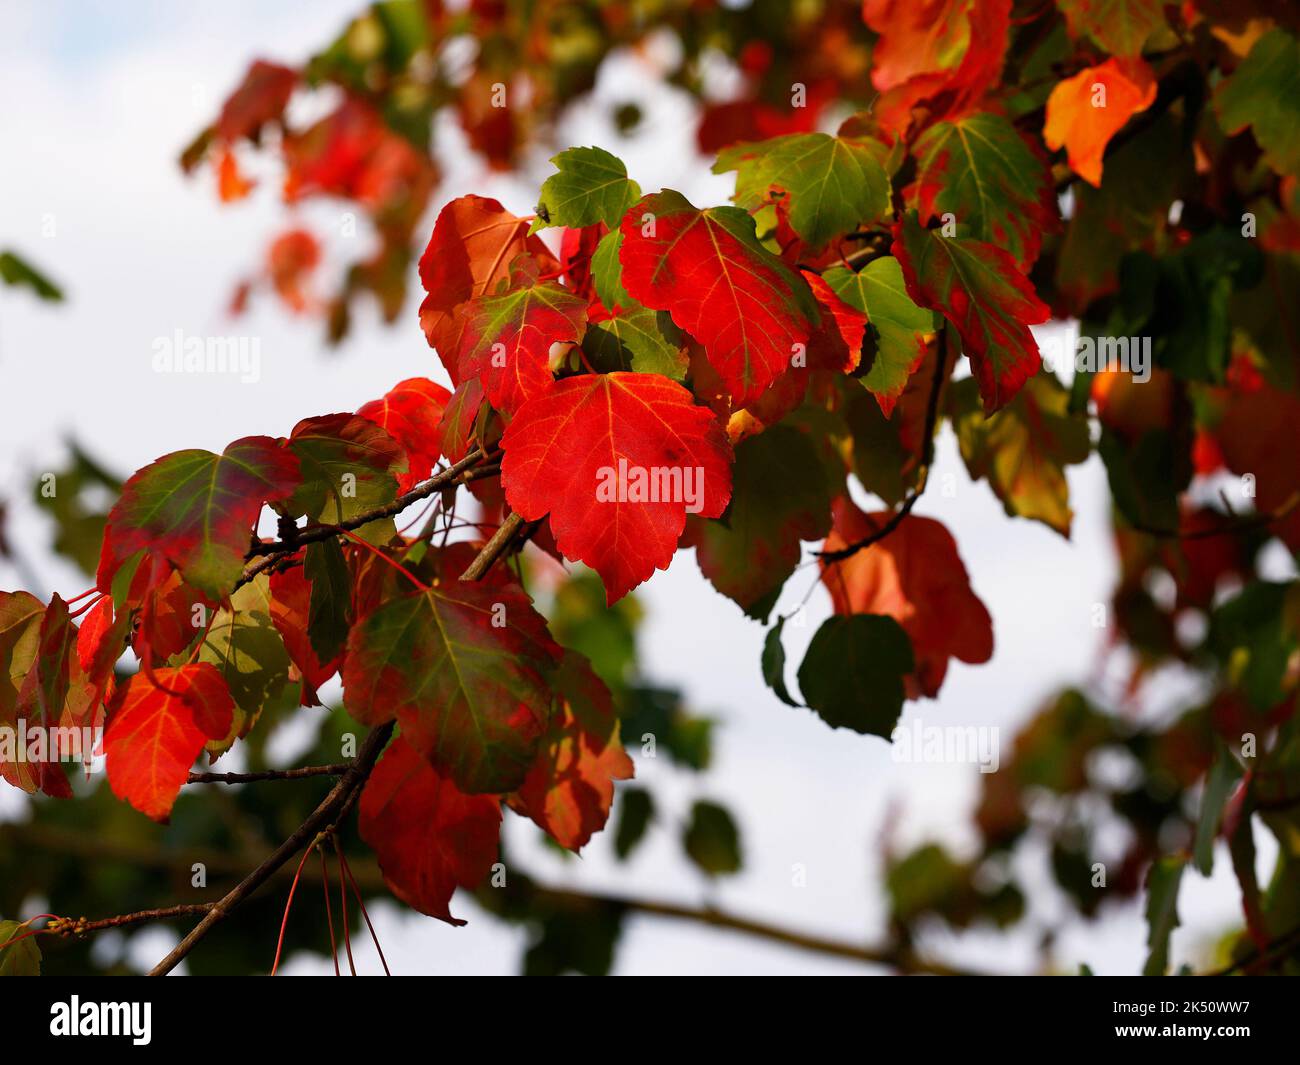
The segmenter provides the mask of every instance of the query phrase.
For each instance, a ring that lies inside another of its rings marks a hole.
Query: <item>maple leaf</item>
[[[899,261],[891,255],[873,260],[857,272],[841,267],[833,267],[823,273],[823,280],[839,299],[855,310],[865,315],[876,341],[869,369],[861,378],[863,385],[874,394],[883,413],[889,417],[912,375],[925,355],[928,343],[935,331],[935,317],[932,311],[917,306],[908,295]]]
[[[1066,19],[1071,37],[1087,36],[1112,55],[1123,57],[1140,55],[1147,40],[1158,30],[1167,26],[1162,0],[1060,0],[1057,5]]]
[[[546,227],[559,225],[578,229],[602,222],[612,228],[616,227],[626,212],[642,195],[637,183],[628,178],[626,167],[620,159],[600,147],[574,147],[562,152],[550,160],[559,170],[542,184],[536,218],[529,233]]]
[[[817,629],[798,672],[799,687],[809,705],[829,726],[888,738],[898,719],[905,696],[905,678],[916,668],[908,635],[893,617],[859,613],[829,618]]]
[[[478,295],[465,309],[457,361],[462,375],[478,377],[489,402],[500,411],[512,413],[530,396],[545,391],[551,382],[550,350],[553,343],[576,343],[584,332],[588,303],[553,282],[524,284],[499,295]]]
[[[1219,84],[1214,95],[1214,107],[1226,132],[1236,135],[1249,125],[1270,166],[1280,174],[1300,177],[1300,80],[1300,40],[1279,27],[1263,35],[1254,44],[1246,58],[1228,78]]]
[[[455,386],[464,380],[456,361],[461,327],[455,311],[473,297],[495,290],[499,282],[509,277],[511,264],[521,253],[533,256],[544,274],[559,266],[539,238],[528,234],[529,222],[506,211],[497,200],[468,194],[451,201],[441,209],[429,243],[419,262],[420,277],[427,296],[420,308],[420,321],[430,345],[437,350]]]
[[[518,586],[482,587],[454,582],[383,601],[359,618],[350,632],[342,673],[345,706],[355,719],[372,726],[397,718],[405,739],[462,790],[472,793],[509,791],[520,784],[527,772],[548,719],[551,698],[547,675],[559,653],[528,596]]]
[[[0,776],[28,793],[40,791],[57,798],[71,798],[72,792],[59,763],[63,752],[59,729],[91,726],[97,695],[87,681],[77,654],[77,628],[71,620],[66,603],[56,594],[37,619],[26,614],[26,600],[9,600],[6,622],[14,624],[15,656],[10,660],[11,682],[17,689],[12,708],[0,713],[0,721],[9,731],[15,745],[23,733],[24,722],[27,734],[42,736],[46,742],[39,756],[31,757],[29,751],[15,750],[13,760],[0,759]],[[82,751],[82,757],[88,761],[92,752]]]
[[[294,427],[286,444],[299,461],[301,482],[288,499],[279,504],[277,509],[290,516],[305,515],[314,521],[334,525],[396,499],[400,476],[407,472],[406,452],[376,419],[343,413],[304,419]]]
[[[293,663],[301,673],[304,685],[303,699],[304,705],[318,705],[317,690],[336,673],[342,656],[337,654],[326,660],[321,659],[309,635],[313,581],[306,576],[305,567],[296,566],[285,569],[272,571],[269,583],[269,614]]]
[[[749,615],[763,621],[770,613],[787,578],[794,572],[801,555],[800,540],[820,540],[830,530],[832,489],[814,445],[802,431],[779,425],[741,442],[736,448],[732,498],[721,520],[695,523],[690,538],[702,573],[718,590],[736,602]]]
[[[230,732],[234,710],[233,700],[219,671],[209,663],[196,663],[134,674],[118,692],[110,711],[104,741],[108,779],[113,793],[156,821],[166,821],[179,791],[198,755],[210,740],[224,740]]]
[[[951,417],[965,463],[972,479],[986,479],[1009,515],[1037,519],[1068,538],[1072,516],[1064,466],[1085,462],[1092,450],[1086,417],[1069,413],[1069,393],[1050,374],[1036,374],[1007,406],[987,420],[980,412],[973,382],[970,378],[954,383],[949,395]]]
[[[867,315],[841,298],[827,281],[827,275],[840,268],[830,268],[823,275],[803,270],[804,276],[820,308],[820,320],[808,343],[808,367],[846,374],[852,373],[859,366],[866,337]]]
[[[593,671],[587,659],[575,651],[566,650],[553,677],[558,705],[540,745],[537,758],[524,781],[510,801],[513,808],[529,817],[562,846],[576,853],[606,824],[613,800],[615,780],[631,779],[635,768],[620,742],[617,719],[609,690]]]
[[[890,182],[871,142],[818,133],[799,133],[724,149],[713,168],[714,173],[738,170],[735,201],[750,213],[769,201],[773,188],[783,193],[782,203],[792,229],[814,250],[823,248],[833,239],[854,229],[860,223],[871,223],[890,211]]]
[[[764,248],[756,238],[753,219],[738,207],[721,207],[699,210],[677,192],[667,190],[643,198],[625,217],[621,230],[622,282],[629,294],[651,309],[668,311],[677,325],[700,341],[739,405],[757,398],[806,346],[819,313],[805,281]]]
[[[457,926],[466,923],[452,916],[448,907],[456,886],[474,888],[487,876],[497,859],[501,814],[498,797],[462,793],[448,777],[441,775],[400,735],[388,746],[367,781],[360,797],[358,827],[363,840],[376,852],[386,883],[397,897],[419,911]]]
[[[1006,251],[979,241],[946,237],[920,227],[913,212],[908,212],[894,227],[893,253],[901,266],[908,296],[917,304],[941,312],[957,329],[979,385],[985,411],[990,414],[1008,402],[1041,365],[1038,347],[1027,325],[1045,322],[1050,316],[1049,308],[1038,299],[1033,288]]]
[[[406,450],[407,468],[398,475],[398,492],[403,493],[427,478],[441,456],[440,437],[437,427],[452,396],[446,388],[426,378],[408,378],[398,383],[380,399],[367,402],[357,409],[356,415],[380,426]]]
[[[98,588],[109,592],[114,575],[125,560],[140,550],[158,551],[178,568],[186,581],[214,600],[224,597],[240,577],[253,528],[264,504],[286,500],[299,485],[298,462],[294,455],[269,437],[247,437],[231,443],[221,455],[197,449],[168,454],[137,472],[125,484],[120,498],[109,513],[97,578]]]
[[[977,104],[998,81],[1009,36],[1012,0],[865,0],[863,15],[868,25],[882,36],[873,49],[872,82],[882,94],[871,110],[883,129],[901,131],[912,123],[914,110],[924,103],[930,121],[961,115]]]
[[[921,224],[950,213],[971,237],[1007,250],[1023,271],[1027,271],[1037,257],[1043,236],[1061,229],[1056,193],[1049,166],[1041,153],[1005,116],[981,111],[953,121],[936,123],[924,131],[912,149],[917,162],[916,180],[905,193],[909,205],[917,208]]]
[[[656,373],[680,382],[685,378],[689,362],[682,335],[665,311],[653,311],[638,304],[611,312],[600,309],[592,310],[582,346],[592,367],[599,372],[625,371],[643,373]]]
[[[1124,127],[1132,116],[1148,109],[1157,97],[1157,85],[1150,67],[1140,58],[1112,58],[1099,65],[1087,68],[1056,86],[1048,98],[1043,136],[1049,148],[1056,150],[1066,147],[1070,168],[1087,182],[1099,187],[1102,181],[1103,157],[1111,138]]]
[[[943,681],[950,657],[974,664],[989,660],[993,649],[992,623],[986,608],[970,588],[969,579],[950,532],[936,520],[909,514],[888,536],[839,562],[822,564],[822,576],[837,614],[881,614],[894,618],[910,638],[915,661],[915,679],[909,682],[909,695],[935,696]],[[843,496],[834,505],[834,526],[823,547],[830,552],[857,542],[879,529],[890,516],[888,512],[864,513]]]
[[[467,454],[485,397],[482,383],[476,376],[465,380],[458,386],[448,402],[439,421],[437,434],[442,450],[450,462],[458,462]]]
[[[298,79],[295,69],[264,60],[255,60],[250,66],[242,82],[223,104],[216,126],[217,136],[228,142],[255,135],[266,123],[279,119],[288,103]]]
[[[290,657],[273,616],[275,612],[268,575],[260,574],[231,595],[229,606],[219,609],[211,619],[197,660],[211,664],[218,670],[235,705],[235,712],[230,733],[214,739],[208,746],[214,758],[230,748],[236,738],[246,735],[264,711],[270,708],[292,709],[299,703],[297,686],[289,684]]]
[[[688,507],[705,518],[721,515],[731,494],[730,448],[711,412],[694,404],[691,394],[677,383],[653,374],[618,373],[574,377],[562,380],[521,406],[504,433],[501,481],[510,507],[529,521],[548,515],[560,551],[568,558],[584,561],[601,575],[611,604],[670,562],[684,527]]]

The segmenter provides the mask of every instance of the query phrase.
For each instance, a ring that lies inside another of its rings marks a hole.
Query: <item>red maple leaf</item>
[[[687,389],[659,375],[618,372],[564,379],[520,407],[503,436],[502,482],[509,506],[529,521],[549,514],[558,547],[566,557],[583,561],[601,574],[611,604],[670,562],[685,525],[687,508],[706,517],[719,517],[731,494],[730,449],[716,420],[707,409],[696,406]]]
[[[215,666],[205,662],[135,674],[119,691],[110,712],[104,742],[108,779],[113,793],[156,821],[165,821],[193,763],[209,740],[225,740],[232,726],[234,705],[225,681]]]
[[[830,592],[836,614],[883,614],[895,618],[911,638],[916,665],[915,678],[909,678],[909,696],[938,694],[951,656],[972,664],[988,661],[993,651],[992,621],[983,603],[973,592],[954,539],[940,521],[909,514],[887,537],[838,562],[822,565],[822,579]],[[823,547],[830,552],[860,541],[880,528],[890,516],[888,512],[864,513],[843,496],[834,505],[834,526]]]
[[[449,778],[442,776],[400,736],[390,744],[367,781],[359,803],[359,833],[377,855],[385,880],[395,895],[419,911],[457,926],[466,923],[450,914],[449,903],[456,886],[475,887],[484,879],[497,859],[501,815],[499,799],[493,795],[466,795]]]

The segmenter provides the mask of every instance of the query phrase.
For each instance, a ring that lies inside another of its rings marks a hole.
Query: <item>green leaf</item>
[[[407,470],[406,451],[384,428],[367,418],[348,414],[336,414],[306,419],[295,425],[287,445],[299,460],[302,482],[280,509],[291,516],[303,515],[324,524],[337,524],[395,500],[399,475]],[[392,532],[391,522],[376,522],[380,543]],[[365,525],[367,538],[373,540],[376,531]]]
[[[595,291],[601,302],[607,309],[628,308],[638,308],[643,306],[627,292],[622,283],[622,266],[619,255],[623,237],[621,230],[615,229],[601,238],[591,260],[591,272]]]
[[[969,378],[953,383],[949,393],[950,412],[965,464],[973,480],[986,479],[1009,515],[1035,519],[1069,537],[1072,515],[1064,467],[1086,461],[1092,449],[1087,417],[1069,413],[1069,393],[1052,375],[1040,372],[1000,411],[986,419],[981,410],[976,382]]]
[[[736,448],[731,502],[721,519],[695,522],[693,536],[699,568],[718,591],[732,599],[750,616],[761,621],[767,619],[788,577],[794,572],[801,558],[801,541],[822,540],[830,530],[832,489],[814,446],[805,433],[780,424],[742,441]]]
[[[917,208],[922,222],[950,213],[966,235],[1005,249],[1022,269],[1028,269],[1037,257],[1043,237],[1060,227],[1055,188],[1047,161],[1006,117],[982,111],[952,122],[935,123],[920,136],[913,151],[917,161],[916,181],[908,190],[908,204]]]
[[[1164,975],[1168,968],[1168,953],[1171,934],[1180,923],[1177,912],[1177,900],[1182,875],[1187,863],[1183,857],[1164,857],[1153,862],[1147,877],[1147,900],[1145,914],[1148,925],[1148,945],[1150,952],[1142,974],[1149,976]]]
[[[628,178],[626,167],[620,159],[600,147],[574,147],[560,153],[550,160],[559,170],[542,184],[536,217],[529,232],[552,226],[581,228],[602,222],[615,230],[626,211],[640,198],[641,192],[637,183]]]
[[[765,637],[761,658],[761,669],[764,680],[782,702],[791,707],[802,707],[789,693],[785,678],[785,668],[786,658],[782,641],[783,628],[787,618],[781,617]]]
[[[614,850],[619,860],[625,860],[642,840],[654,816],[654,803],[651,795],[646,789],[635,787],[626,787],[619,790],[620,800],[620,813],[614,836]]]
[[[781,136],[760,142],[740,144],[722,151],[713,169],[715,173],[738,170],[735,202],[751,212],[766,202],[773,187],[787,194],[790,226],[813,248],[821,249],[833,239],[852,231],[859,223],[875,221],[889,210],[889,181],[882,164],[868,143],[821,133],[804,133]]]
[[[937,329],[935,312],[918,307],[908,295],[899,261],[890,255],[869,262],[863,270],[855,272],[843,267],[833,267],[824,272],[823,279],[844,302],[867,315],[876,344],[874,358],[862,380],[866,388],[875,394],[884,414],[888,417],[918,362],[924,355],[926,338]]]
[[[1214,96],[1214,104],[1225,131],[1234,135],[1249,125],[1269,165],[1280,174],[1300,176],[1300,40],[1277,27],[1258,39],[1245,59],[1227,80],[1220,84]]]
[[[266,708],[280,705],[281,694],[296,697],[296,690],[284,693],[289,681],[290,657],[271,616],[270,584],[267,574],[259,574],[254,580],[237,590],[231,598],[229,608],[222,608],[216,614],[199,653],[199,661],[212,664],[221,674],[237,707],[232,737],[208,745],[212,752],[226,751],[235,737],[248,731]]]
[[[739,831],[729,812],[723,807],[712,802],[700,800],[693,805],[691,819],[683,834],[682,845],[688,856],[698,868],[710,876],[738,873],[742,865]]]
[[[405,740],[466,793],[505,792],[519,787],[531,765],[550,714],[552,696],[549,675],[560,653],[525,593],[516,586],[487,587],[453,582],[382,603],[352,626],[342,673],[345,707],[354,718],[373,727],[396,717]]]
[[[15,976],[39,976],[42,958],[36,935],[29,935],[20,941],[10,942],[18,936],[23,935],[31,929],[13,921],[0,921],[0,977]]]
[[[282,501],[293,493],[299,483],[298,462],[293,454],[268,437],[249,437],[231,443],[220,456],[200,449],[168,454],[134,474],[126,483],[120,499],[110,513],[98,574],[98,587],[107,589],[120,566],[139,550],[159,551],[180,570],[186,581],[213,600],[225,597],[241,575],[253,528],[265,503]]]
[[[827,618],[812,639],[798,672],[799,686],[809,706],[833,727],[845,727],[860,733],[889,737],[901,711],[905,692],[904,678],[915,669],[911,640],[895,619],[882,615],[857,614]]]
[[[10,251],[0,252],[0,280],[11,286],[30,288],[42,301],[61,302],[64,297],[62,290],[52,281],[21,257]]]
[[[624,371],[659,374],[679,382],[684,381],[689,363],[682,335],[667,312],[650,310],[638,304],[625,305],[605,318],[591,320],[582,341],[582,347],[594,369],[601,373]]]
[[[311,585],[307,632],[313,651],[321,662],[330,662],[344,648],[351,622],[351,579],[341,546],[336,538],[307,545],[304,557],[304,575]]]
[[[1115,56],[1127,57],[1140,55],[1147,40],[1158,30],[1167,27],[1161,0],[1059,0],[1058,6],[1066,19],[1071,35],[1076,38],[1086,34],[1104,50]]]
[[[1213,848],[1223,817],[1225,804],[1236,782],[1241,777],[1242,771],[1240,766],[1223,745],[1218,744],[1214,760],[1206,776],[1201,799],[1201,808],[1195,835],[1194,858],[1197,870],[1204,876],[1210,876],[1213,868]]]

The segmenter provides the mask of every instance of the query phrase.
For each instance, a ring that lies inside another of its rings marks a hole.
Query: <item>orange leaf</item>
[[[224,679],[214,666],[205,662],[135,674],[115,698],[104,740],[108,777],[113,793],[156,821],[167,821],[176,797],[192,765],[208,741],[225,739],[231,730],[234,705]]]
[[[1104,153],[1111,139],[1133,115],[1146,110],[1156,100],[1157,86],[1152,70],[1141,58],[1122,59],[1112,58],[1059,83],[1053,90],[1047,102],[1044,140],[1053,151],[1066,146],[1070,168],[1093,186],[1101,185]]]

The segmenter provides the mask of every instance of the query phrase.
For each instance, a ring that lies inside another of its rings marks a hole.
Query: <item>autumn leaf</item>
[[[1246,58],[1228,78],[1220,83],[1214,94],[1214,106],[1226,132],[1236,135],[1249,125],[1270,166],[1280,174],[1300,177],[1300,92],[1300,40],[1279,27],[1260,37]]]
[[[720,153],[712,172],[738,171],[735,201],[750,213],[771,200],[772,190],[777,190],[792,229],[814,250],[823,248],[833,239],[844,235],[863,223],[872,223],[890,211],[889,178],[870,143],[818,132],[789,135],[735,146]]]
[[[1091,185],[1100,187],[1102,182],[1103,157],[1111,138],[1125,126],[1133,115],[1146,110],[1156,99],[1157,85],[1150,67],[1140,58],[1111,58],[1101,65],[1087,68],[1058,84],[1048,98],[1043,136],[1046,143],[1053,151],[1066,147],[1070,168]]]
[[[808,704],[829,726],[888,738],[897,721],[904,701],[905,679],[915,668],[912,647],[907,634],[894,617],[858,613],[828,618],[816,631],[798,671],[799,686]]]
[[[533,256],[544,273],[559,266],[539,238],[528,234],[529,222],[506,211],[497,200],[468,194],[451,201],[442,208],[418,268],[427,296],[420,308],[420,321],[430,345],[436,349],[456,386],[464,379],[456,362],[461,326],[455,311],[475,296],[495,290],[499,282],[509,277],[511,264],[521,253]]]
[[[502,294],[477,296],[466,308],[457,361],[463,376],[475,376],[482,382],[487,399],[499,410],[513,414],[528,397],[545,391],[552,380],[550,354],[551,344],[577,342],[582,336],[587,316],[587,303],[552,281],[519,285]]]
[[[529,232],[556,225],[577,229],[603,222],[612,229],[617,227],[624,214],[642,195],[637,183],[628,178],[626,167],[620,159],[600,147],[573,147],[550,159],[559,171],[542,184],[536,219]]]
[[[985,411],[989,414],[1006,404],[1041,365],[1038,346],[1027,326],[1048,320],[1050,309],[1038,299],[1031,284],[1019,271],[1009,253],[980,241],[944,237],[919,226],[914,213],[908,212],[894,227],[893,252],[901,266],[908,296],[918,305],[941,312],[957,329],[979,385]]]
[[[933,312],[916,305],[908,294],[899,261],[890,255],[870,261],[860,272],[834,266],[823,273],[823,279],[840,300],[866,316],[875,343],[868,370],[861,378],[863,384],[876,398],[883,413],[889,417],[913,373],[926,353],[928,341],[936,330],[936,321]]]
[[[406,450],[407,468],[398,475],[398,492],[403,493],[427,478],[441,456],[440,437],[437,427],[452,396],[446,388],[426,378],[409,378],[398,383],[382,398],[362,405],[356,412],[358,417],[366,419],[381,427]]]
[[[805,282],[757,242],[752,217],[737,207],[718,207],[700,211],[675,191],[669,190],[643,198],[627,215],[622,226],[622,283],[630,295],[651,309],[668,311],[677,325],[701,342],[738,405],[756,399],[806,346],[819,313]]]
[[[111,708],[104,740],[108,780],[114,794],[158,822],[167,820],[177,795],[198,755],[208,741],[225,739],[231,728],[234,706],[225,683],[217,669],[206,662],[137,673],[119,690]]]
[[[247,437],[230,444],[220,456],[200,449],[178,452],[163,457],[134,474],[125,484],[120,499],[110,512],[97,577],[99,590],[109,591],[115,571],[133,554],[144,549],[160,552],[178,568],[186,581],[214,600],[226,596],[241,575],[253,528],[264,504],[286,500],[299,485],[298,461],[293,454],[268,437]]]
[[[219,672],[236,707],[231,732],[208,746],[214,757],[227,750],[236,738],[247,734],[264,711],[273,708],[292,709],[299,703],[297,685],[289,687],[290,656],[273,615],[277,612],[271,596],[270,578],[265,574],[260,574],[232,595],[228,606],[220,608],[211,619],[198,659],[214,666]]]
[[[905,131],[922,105],[930,121],[959,116],[978,104],[999,79],[1009,39],[1011,0],[864,0],[864,20],[881,36],[872,51],[872,83],[882,93],[872,106],[872,114],[884,129]]]
[[[309,632],[312,607],[313,581],[309,579],[303,566],[295,566],[273,571],[269,580],[269,616],[278,632],[289,657],[300,672],[305,686],[303,701],[305,705],[314,705],[318,702],[316,692],[337,670],[341,656],[322,660],[313,645]]]
[[[701,571],[715,587],[753,617],[765,621],[786,581],[800,561],[802,540],[820,540],[830,529],[832,488],[810,438],[797,429],[779,425],[741,442],[736,448],[732,497],[726,512],[720,520],[695,522],[691,537]]]
[[[482,382],[476,377],[465,380],[458,386],[445,407],[437,428],[437,437],[441,444],[442,450],[450,462],[457,462],[464,458],[473,439],[476,424],[485,399]]]
[[[618,722],[608,688],[594,673],[587,659],[576,651],[565,651],[553,679],[558,704],[539,747],[537,758],[511,802],[512,807],[527,816],[552,836],[561,846],[577,852],[606,824],[613,798],[615,781],[630,779],[634,773],[632,761],[624,751],[619,737]]]
[[[933,124],[919,137],[913,150],[917,162],[916,179],[906,192],[908,205],[916,208],[922,224],[950,214],[966,235],[1008,251],[1022,271],[1028,271],[1037,257],[1043,237],[1060,229],[1060,218],[1050,169],[1040,151],[1003,116],[983,111],[956,120]]]
[[[217,135],[227,142],[254,135],[267,123],[279,118],[287,105],[298,79],[295,69],[263,60],[256,60],[250,66],[242,82],[224,102],[216,126]]]
[[[951,417],[965,463],[972,479],[986,479],[1009,515],[1037,519],[1068,538],[1072,519],[1065,466],[1085,462],[1092,450],[1087,418],[1069,411],[1069,392],[1048,373],[1036,374],[1008,405],[988,419],[981,413],[973,380],[968,378],[954,383],[949,396]]]
[[[0,724],[10,731],[12,759],[0,759],[0,777],[30,794],[38,790],[57,798],[70,798],[72,793],[59,761],[63,752],[59,729],[88,727],[94,724],[95,690],[88,684],[77,654],[77,629],[70,617],[67,604],[56,594],[38,618],[27,616],[25,600],[8,601],[12,614],[5,620],[14,626],[15,650],[22,654],[9,661],[16,692],[13,708],[0,715]],[[44,738],[44,744],[35,758],[29,750],[13,750],[24,732]],[[89,761],[90,751],[81,751],[82,758]]]
[[[896,619],[910,639],[915,659],[915,682],[909,682],[909,697],[937,695],[951,657],[974,664],[989,660],[993,649],[992,623],[986,608],[970,588],[968,576],[950,532],[936,520],[909,514],[888,536],[841,561],[822,565],[822,576],[837,615],[880,614]],[[843,496],[834,506],[834,526],[823,547],[828,553],[858,542],[879,529],[889,517],[889,512],[864,513]]]
[[[396,718],[407,741],[462,790],[472,793],[509,791],[523,782],[548,721],[551,701],[548,674],[559,652],[529,598],[518,586],[484,587],[453,582],[383,601],[357,620],[350,633],[342,673],[345,707],[355,719],[371,727]]]
[[[680,382],[685,378],[689,359],[685,350],[683,337],[666,312],[653,311],[638,304],[612,312],[601,310],[592,311],[582,345],[591,366],[599,372],[627,371],[641,373],[656,373]]]
[[[714,417],[681,386],[658,375],[619,373],[566,378],[520,407],[503,436],[502,484],[510,507],[531,522],[549,514],[558,547],[567,558],[583,561],[601,574],[611,604],[671,561],[689,510],[707,518],[721,515],[731,494],[730,449]]]
[[[1158,30],[1167,26],[1162,0],[1059,0],[1058,6],[1065,17],[1070,34],[1074,37],[1088,36],[1108,53],[1118,57],[1139,56],[1149,38]]]
[[[283,513],[292,516],[304,515],[316,522],[335,525],[396,499],[399,477],[406,473],[407,463],[405,451],[377,421],[360,415],[334,414],[301,420],[293,429],[286,443],[299,461],[301,482],[290,497],[277,507]]]
[[[386,883],[397,897],[419,911],[457,926],[466,923],[452,916],[448,905],[456,887],[474,888],[487,876],[497,859],[501,815],[498,797],[491,795],[471,795],[461,792],[450,779],[438,773],[401,735],[388,746],[367,781],[360,798],[358,826],[362,838],[376,852]]]

